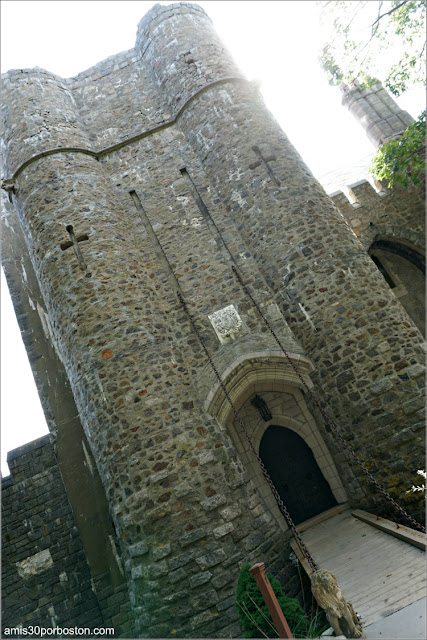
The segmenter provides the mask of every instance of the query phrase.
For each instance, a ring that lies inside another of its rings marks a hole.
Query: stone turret
[[[408,112],[400,108],[387,91],[383,87],[381,82],[377,80],[371,86],[367,87],[360,86],[355,80],[350,87],[344,83],[340,86],[343,93],[342,102],[362,125],[368,138],[376,148],[389,139],[398,136],[414,121]]]
[[[320,419],[306,390],[311,387],[366,462],[398,493],[412,483],[407,461],[414,453],[419,423],[422,337],[343,218],[268,111],[258,91],[240,73],[216,35],[205,12],[194,4],[156,5],[138,25],[136,48],[105,61],[74,78],[64,81],[42,70],[8,73],[4,82],[5,140],[10,149],[5,164],[12,203],[18,215],[44,303],[50,337],[63,364],[110,509],[128,585],[137,637],[239,637],[233,596],[240,563],[263,560],[286,582],[289,595],[298,593],[299,581],[287,559],[289,532],[251,450],[236,421],[234,410],[242,416],[257,451],[268,428],[292,433],[307,455],[305,459],[322,475],[329,505],[346,503],[387,512]],[[297,504],[305,477],[297,456],[283,466],[295,469],[286,484]],[[234,266],[248,284],[281,347],[233,273]],[[235,408],[230,405],[198,339],[200,335]],[[176,294],[185,299],[198,331],[191,325]],[[262,417],[253,397],[258,396],[267,408]],[[319,514],[302,508],[300,521]],[[411,365],[411,375],[401,376],[401,368]]]

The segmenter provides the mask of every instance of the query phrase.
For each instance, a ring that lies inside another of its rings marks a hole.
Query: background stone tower
[[[414,120],[410,114],[400,108],[387,91],[383,88],[382,83],[377,80],[370,86],[366,87],[360,86],[355,80],[350,88],[345,84],[340,85],[343,93],[342,104],[346,106],[363,127],[369,140],[377,147],[390,139],[403,133]]]
[[[233,595],[239,564],[264,560],[295,593],[299,589],[286,552],[289,533],[199,340],[176,294],[181,293],[228,394],[258,449],[268,428],[274,427],[270,450],[277,448],[274,432],[296,434],[320,471],[331,504],[351,503],[385,515],[388,509],[361,476],[361,472],[324,425],[301,380],[311,389],[364,461],[397,496],[409,485],[420,463],[423,351],[421,334],[395,297],[349,226],[268,112],[257,90],[243,78],[213,30],[210,20],[197,4],[156,5],[139,23],[136,46],[67,81],[41,69],[8,72],[3,79],[6,184],[34,269],[34,290],[40,286],[40,318],[65,378],[57,383],[70,390],[86,435],[69,439],[76,472],[84,471],[96,518],[113,558],[106,569],[114,574],[114,561],[123,565],[136,633],[139,637],[222,637],[239,634]],[[56,416],[59,409],[42,389],[57,443],[81,427]],[[235,266],[288,354],[288,360],[234,274]],[[303,495],[298,466],[293,464],[294,496]],[[271,417],[261,415],[254,396],[262,399]],[[69,464],[63,455],[61,471],[67,488]],[[90,566],[91,545],[87,534],[81,534]],[[106,499],[100,507],[96,497],[101,485]],[[9,267],[9,280],[18,284],[18,273]],[[69,499],[77,513],[78,493]],[[47,373],[39,373],[39,387],[45,384]],[[303,510],[299,520],[315,514]]]

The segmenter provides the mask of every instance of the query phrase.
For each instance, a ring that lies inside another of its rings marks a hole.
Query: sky
[[[309,1],[212,1],[198,2],[210,16],[219,35],[248,79],[258,81],[266,103],[309,167],[318,178],[335,169],[364,163],[373,150],[361,127],[341,104],[340,90],[329,86],[317,60],[320,43],[317,4]],[[109,56],[134,47],[137,23],[155,3],[140,1],[29,1],[1,0],[1,73],[10,69],[40,67],[64,77],[71,77]],[[5,462],[6,452],[44,434],[47,430],[30,369],[16,323],[2,272],[1,294],[2,422],[2,474],[8,474]],[[416,117],[425,105],[424,90],[418,90],[402,97],[398,103]]]

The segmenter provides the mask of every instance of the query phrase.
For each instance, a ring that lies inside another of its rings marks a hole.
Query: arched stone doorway
[[[285,427],[273,424],[267,428],[260,442],[259,454],[277,490],[295,523],[298,524],[323,512],[335,506],[337,502],[315,459],[312,451],[303,439],[294,431]]]
[[[229,397],[232,401],[257,453],[259,453],[261,441],[266,430],[273,424],[294,432],[302,439],[314,458],[317,465],[334,498],[333,506],[347,503],[347,497],[337,469],[324,437],[307,407],[301,381],[287,362],[283,352],[256,352],[240,357],[227,368],[221,376]],[[224,430],[230,434],[238,457],[236,463],[247,470],[248,478],[253,484],[262,500],[276,520],[279,527],[286,531],[287,525],[259,464],[220,385],[216,384],[209,392],[205,404],[207,411],[216,418]],[[312,387],[312,382],[308,374],[312,367],[310,361],[306,356],[291,354],[308,387]],[[272,418],[267,421],[253,402],[256,396],[260,397],[267,406]]]

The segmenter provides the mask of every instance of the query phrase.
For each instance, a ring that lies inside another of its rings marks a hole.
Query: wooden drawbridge
[[[321,521],[316,517],[299,527],[304,542],[320,568],[326,569],[336,575],[338,583],[346,600],[351,602],[361,618],[362,627],[366,627],[425,597],[426,593],[425,535],[414,530],[391,522],[359,510],[353,511],[346,509],[338,513],[336,508],[329,511],[336,514]],[[313,572],[294,541],[292,548],[309,576]]]

